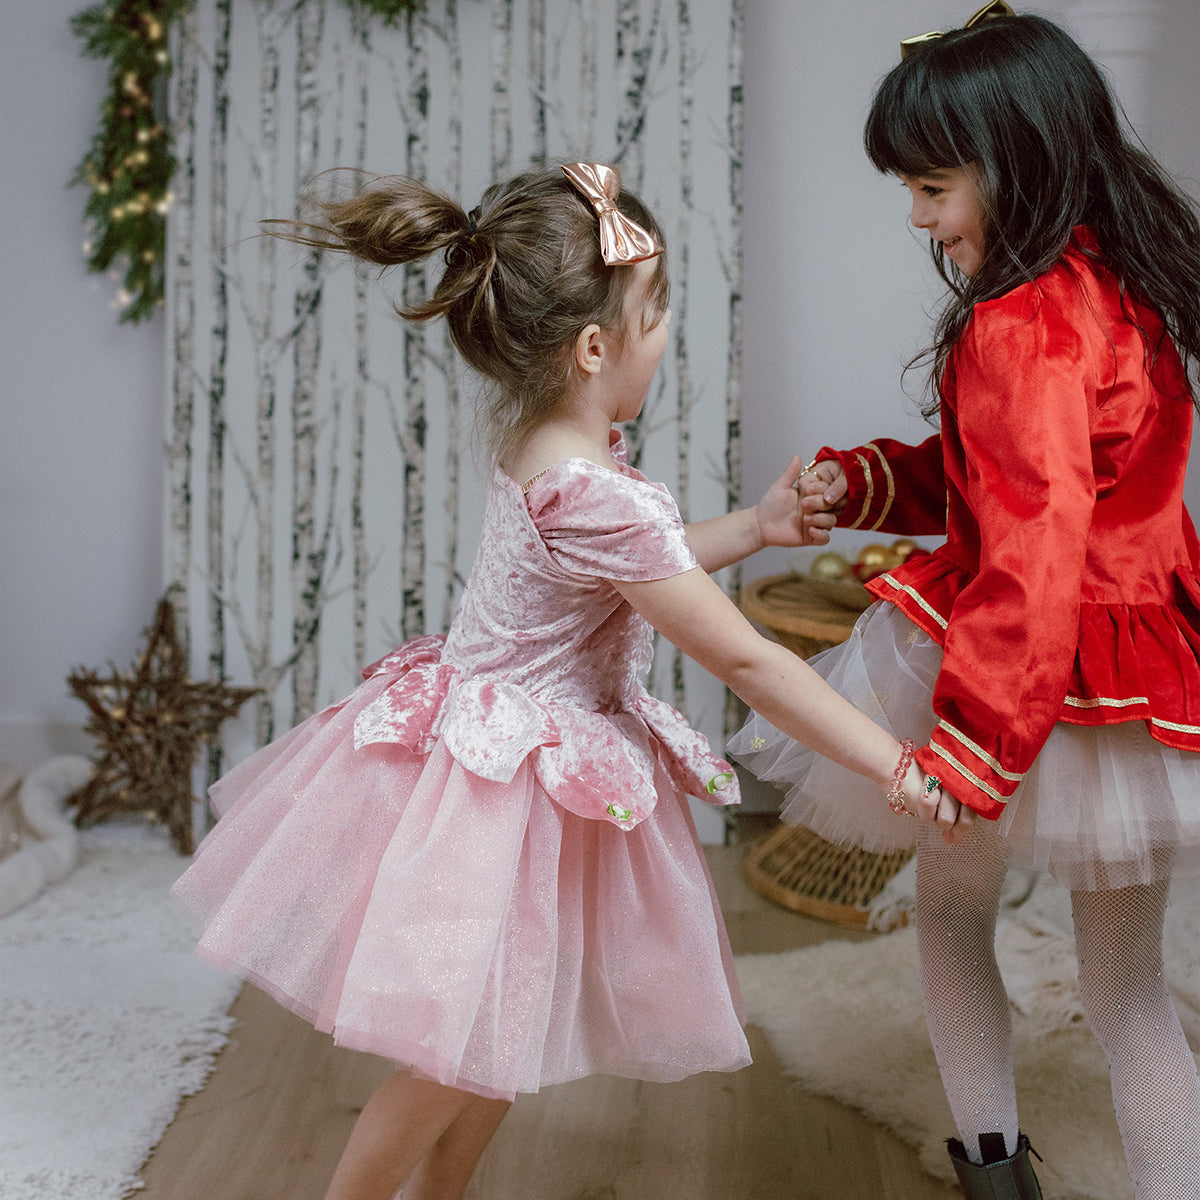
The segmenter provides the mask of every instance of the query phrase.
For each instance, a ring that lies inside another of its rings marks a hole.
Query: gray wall
[[[110,658],[123,668],[132,660],[161,588],[161,409],[165,373],[162,322],[140,327],[119,326],[108,304],[118,284],[86,274],[82,260],[84,191],[64,186],[87,149],[104,84],[103,64],[81,58],[68,19],[83,6],[79,0],[5,4],[0,51],[0,164],[0,255],[5,275],[0,304],[0,759],[29,765],[65,748],[90,752],[91,743],[76,730],[85,710],[67,693],[66,676],[76,666],[101,666]]]

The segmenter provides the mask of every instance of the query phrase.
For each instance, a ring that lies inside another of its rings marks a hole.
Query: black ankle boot
[[[1010,1157],[980,1165],[969,1161],[961,1142],[951,1138],[947,1144],[951,1159],[966,1200],[1042,1200],[1042,1194],[1029,1157],[1032,1150],[1028,1138],[1020,1134],[1016,1152]]]

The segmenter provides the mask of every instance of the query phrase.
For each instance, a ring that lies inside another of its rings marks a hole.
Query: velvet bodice
[[[633,827],[653,810],[655,763],[664,764],[679,787],[692,796],[724,804],[737,801],[737,784],[730,766],[678,712],[646,691],[642,679],[651,657],[651,628],[614,587],[614,581],[645,581],[669,577],[697,567],[679,512],[668,491],[625,464],[623,442],[614,432],[612,448],[616,471],[578,457],[560,461],[524,490],[500,470],[494,471],[478,554],[449,634],[415,638],[365,670],[365,678],[385,673],[396,678],[355,720],[356,745],[390,741],[426,753],[440,737],[461,764],[483,778],[507,782],[527,756],[532,756],[537,776],[552,798],[571,811]]]

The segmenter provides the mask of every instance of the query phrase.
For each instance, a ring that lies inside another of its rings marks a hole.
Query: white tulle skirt
[[[1200,754],[1179,751],[1154,741],[1141,721],[1096,727],[1058,723],[998,821],[1014,865],[1049,872],[1070,888],[1091,890],[1146,884],[1200,868]],[[914,845],[917,821],[890,812],[877,784],[824,758],[781,733],[755,713],[728,745],[729,754],[759,777],[785,788],[784,820],[808,827],[827,840],[882,853]],[[899,740],[911,736],[920,746],[933,731],[932,693],[942,660],[941,647],[890,603],[879,602],[862,615],[848,641],[808,660],[832,687]]]

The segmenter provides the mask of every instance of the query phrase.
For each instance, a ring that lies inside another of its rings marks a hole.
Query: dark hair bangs
[[[927,72],[919,69],[919,64],[906,62],[887,76],[876,93],[864,129],[864,146],[869,159],[879,172],[919,177],[934,169],[964,165],[978,158],[972,149],[956,143],[950,131],[959,123],[954,118],[954,103],[937,94]]]

